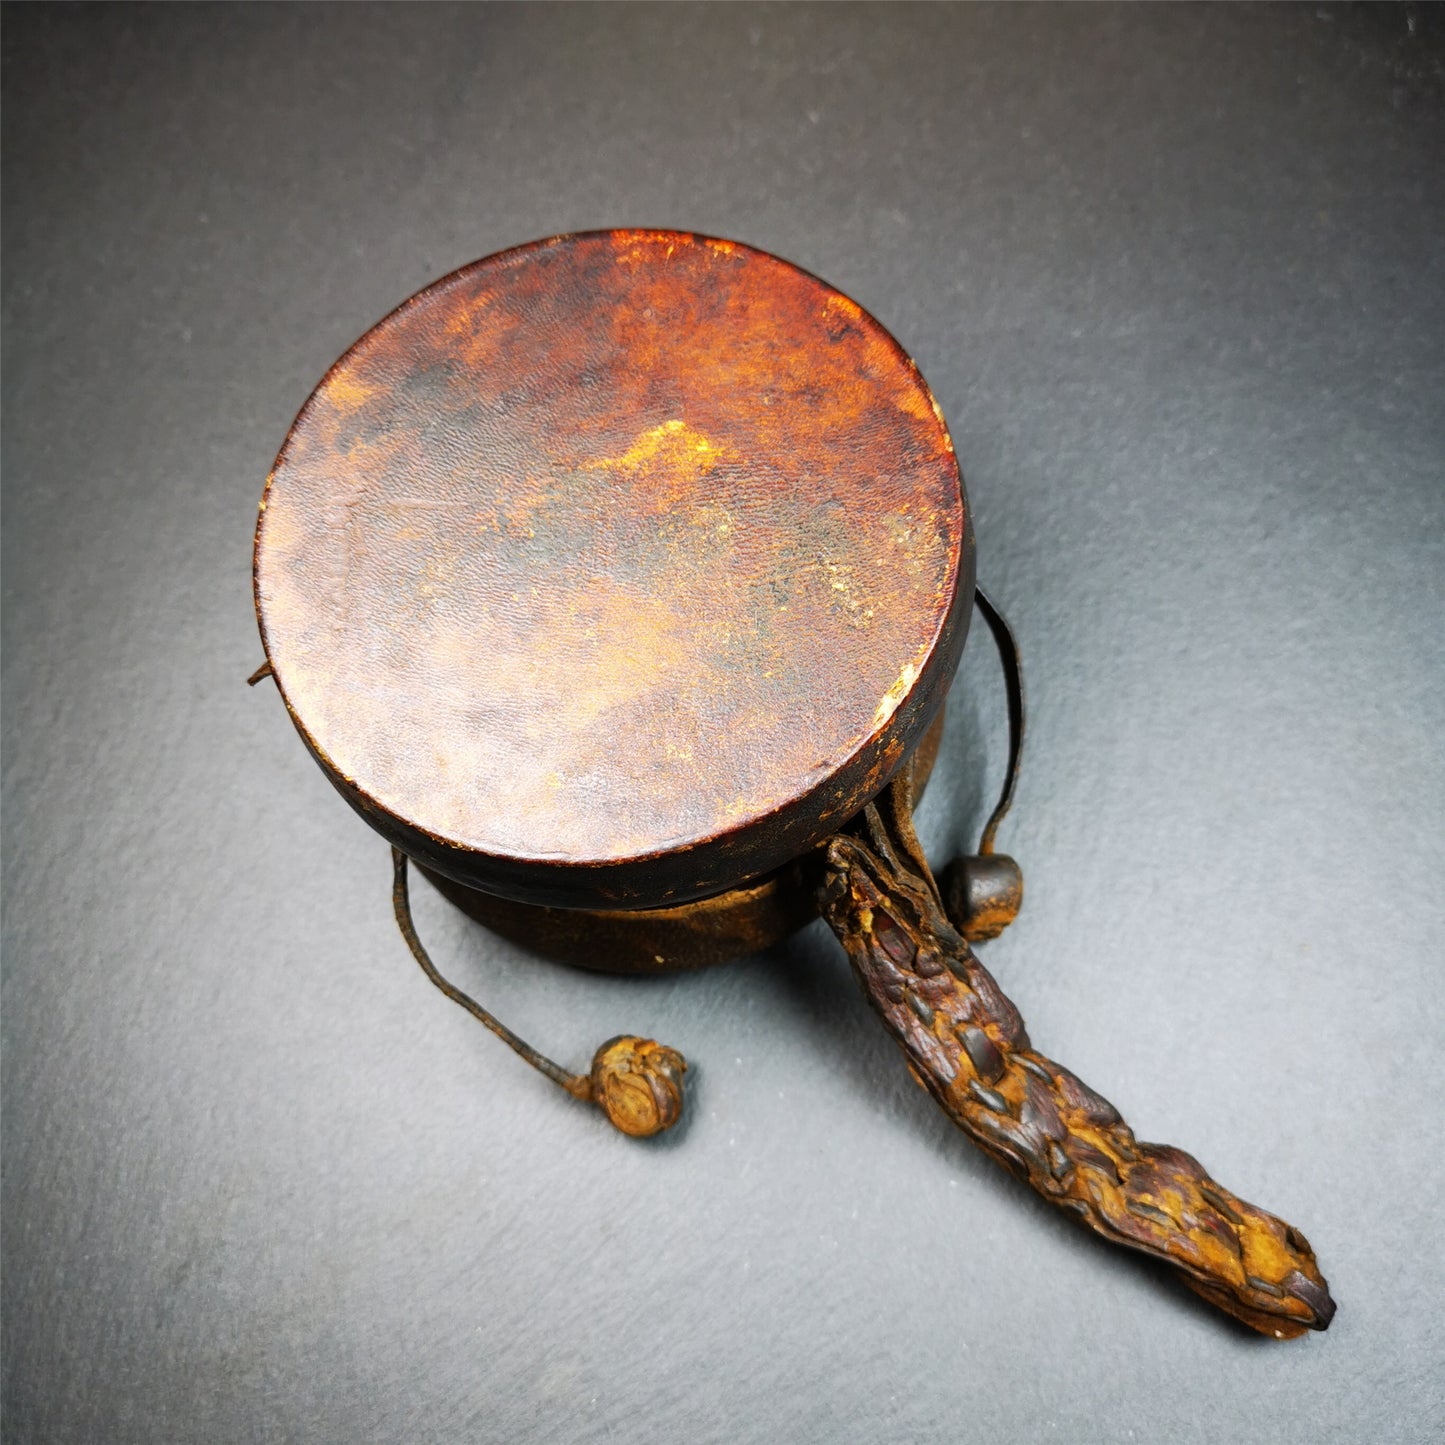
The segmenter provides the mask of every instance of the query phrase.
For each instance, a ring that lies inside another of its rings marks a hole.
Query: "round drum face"
[[[949,433],[921,375],[889,334],[855,303],[797,267],[744,246],[677,233],[609,232],[558,238],[481,260],[422,291],[369,332],[331,370],[298,416],[268,482],[256,541],[256,601],[269,661],[297,726],[336,785],[388,838],[458,881],[525,900],[577,906],[657,906],[731,886],[799,854],[844,821],[891,776],[942,700],[962,646],[972,585],[972,542]]]

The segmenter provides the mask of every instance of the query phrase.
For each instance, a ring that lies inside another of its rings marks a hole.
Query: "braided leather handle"
[[[1069,1072],[1033,1049],[1018,1012],[949,921],[913,828],[910,769],[906,770],[846,832],[830,840],[822,898],[824,915],[844,946],[866,995],[907,1056],[911,1071],[958,1126],[984,1151],[1015,1170],[1033,1189],[1103,1236],[1173,1264],[1192,1290],[1258,1331],[1280,1339],[1327,1327],[1336,1309],[1308,1241],[1295,1227],[1240,1199],[1215,1182],[1192,1156],[1172,1147],[1138,1142],[1112,1106]]]

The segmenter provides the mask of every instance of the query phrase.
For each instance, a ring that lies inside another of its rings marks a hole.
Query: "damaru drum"
[[[339,792],[395,849],[394,893],[401,930],[428,976],[538,1067],[634,1135],[669,1127],[682,1105],[683,1059],[652,1040],[614,1039],[579,1076],[543,1058],[438,974],[410,923],[408,859],[473,916],[547,953],[598,968],[663,968],[716,960],[774,942],[821,911],[848,951],[865,992],[927,1089],[976,1143],[1102,1234],[1170,1262],[1200,1294],[1270,1335],[1325,1327],[1334,1307],[1299,1231],[1229,1194],[1181,1151],[1138,1143],[1110,1106],[1042,1054],[965,940],[996,935],[1019,907],[1021,879],[991,845],[1017,762],[1023,704],[1008,629],[979,598],[1003,650],[1013,726],[1009,784],[978,856],[953,866],[940,893],[913,833],[910,810],[937,748],[937,722],[968,631],[974,595],[974,540],[953,445],[938,405],[912,361],[879,323],[839,291],[788,263],[743,245],[673,232],[614,231],[553,238],[482,260],[421,291],[366,334],[327,374],[295,421],[267,484],[255,541],[255,595],[267,663],[304,742]]]

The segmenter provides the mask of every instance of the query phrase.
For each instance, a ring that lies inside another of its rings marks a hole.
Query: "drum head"
[[[380,832],[429,867],[466,885],[522,901],[586,908],[658,907],[734,887],[795,857],[837,828],[888,781],[938,710],[964,644],[973,588],[973,549],[957,463],[944,421],[920,373],[889,334],[851,300],[787,262],[739,245],[679,233],[624,231],[559,237],[479,261],[417,294],[364,336],[325,377],[294,423],[267,485],[255,542],[255,598],[268,659],[295,723],[332,782]]]

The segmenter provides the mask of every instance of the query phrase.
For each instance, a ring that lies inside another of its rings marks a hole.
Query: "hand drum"
[[[1256,1328],[1279,1337],[1326,1326],[1334,1307],[1303,1236],[1218,1186],[1188,1154],[1137,1142],[1115,1112],[1067,1071],[1033,1050],[1018,1015],[968,945],[1005,927],[1022,900],[1017,866],[992,850],[993,832],[1009,801],[1022,730],[1022,693],[1010,633],[980,593],[980,609],[1002,645],[1013,729],[1009,782],[979,852],[934,880],[910,823],[974,606],[974,540],[949,430],[918,369],[880,324],[840,292],[784,261],[740,245],[673,232],[616,231],[554,238],[479,261],[421,291],[366,334],[327,374],[293,424],[267,484],[255,541],[255,594],[267,666],[306,745],[342,796],[393,846],[397,921],[428,977],[537,1067],[631,1135],[655,1134],[679,1117],[686,1064],[671,1048],[629,1036],[606,1043],[585,1075],[547,1061],[437,972],[410,922],[407,859],[477,919],[554,957],[599,968],[640,969],[707,963],[773,943],[821,911],[846,948],[865,992],[925,1088],[977,1144],[1100,1233],[1173,1264],[1197,1291]]]

